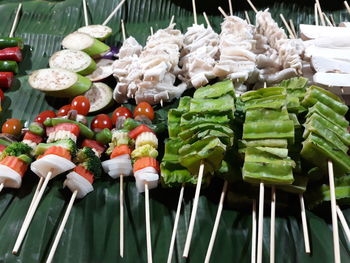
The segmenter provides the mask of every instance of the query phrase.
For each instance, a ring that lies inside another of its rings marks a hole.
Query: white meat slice
[[[136,39],[130,36],[124,41],[122,47],[120,48],[118,56],[119,56],[119,59],[123,59],[123,58],[135,55],[139,56],[142,50],[142,46],[136,41]]]
[[[303,40],[307,40],[319,38],[328,38],[337,37],[350,38],[350,29],[346,27],[337,27],[323,26],[319,26],[307,24],[300,24],[300,35]]]
[[[7,166],[0,164],[0,184],[4,184],[4,187],[7,188],[20,188],[21,186],[22,181],[22,177],[15,171],[11,168]]]
[[[329,87],[350,87],[350,74],[333,73],[317,72],[314,76],[313,78],[314,82],[320,85],[326,86]]]
[[[34,173],[40,177],[46,177],[50,171],[52,172],[51,179],[58,175],[68,171],[72,169],[76,166],[74,163],[67,159],[53,154],[49,154],[31,163],[31,169]]]
[[[67,186],[72,192],[77,191],[77,196],[75,196],[79,199],[83,198],[89,193],[93,191],[94,189],[91,183],[86,179],[84,177],[73,171],[68,174],[67,173],[66,179],[63,184],[65,188]]]
[[[325,72],[344,73],[350,73],[350,61],[348,62],[338,60],[324,57],[320,56],[312,56],[311,60],[311,64],[315,71],[318,72]]]

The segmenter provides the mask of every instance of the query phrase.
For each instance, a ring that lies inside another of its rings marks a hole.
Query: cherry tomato
[[[112,121],[110,117],[108,115],[104,114],[99,114],[92,120],[91,125],[91,129],[96,132],[98,132],[104,129],[105,128],[112,129]]]
[[[2,133],[5,133],[10,134],[15,136],[19,136],[21,134],[22,126],[23,128],[21,121],[17,119],[13,118],[12,118],[10,119],[9,119],[3,124],[2,129]]]
[[[71,105],[65,105],[61,107],[57,112],[57,116],[61,117],[66,116],[71,109]]]
[[[56,113],[53,111],[49,110],[41,112],[37,117],[36,117],[34,121],[36,122],[43,123],[46,119],[50,118],[54,118],[56,117]]]
[[[71,108],[72,110],[76,110],[78,114],[80,114],[86,116],[88,113],[90,109],[90,101],[84,96],[78,96],[74,98],[71,103]]]
[[[152,120],[154,119],[154,111],[152,107],[149,103],[145,102],[142,102],[138,104],[134,111],[134,117],[138,116],[143,115]]]
[[[121,106],[122,107],[118,107],[112,114],[112,123],[115,125],[118,118],[122,116],[126,117],[127,118],[131,118],[133,117],[132,113],[128,108]]]

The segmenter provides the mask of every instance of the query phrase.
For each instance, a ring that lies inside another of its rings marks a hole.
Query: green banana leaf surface
[[[125,184],[125,247],[124,258],[119,257],[119,181],[105,177],[94,184],[95,190],[82,200],[77,200],[74,205],[55,255],[54,262],[94,263],[121,262],[147,262],[145,220],[145,196],[138,193],[132,178],[128,178]],[[30,88],[27,82],[27,75],[34,70],[47,67],[49,57],[60,48],[60,43],[63,37],[84,24],[82,1],[78,0],[52,1],[7,1],[0,1],[0,31],[3,36],[8,36],[18,3],[23,2],[23,7],[15,35],[25,40],[24,61],[20,63],[20,71],[13,88],[5,93],[6,99],[2,104],[3,110],[0,114],[0,123],[11,117],[30,122],[42,110],[55,109],[69,102],[61,99],[50,98],[39,92]],[[35,190],[38,179],[32,173],[27,172],[21,190],[4,189],[0,194],[0,262],[45,262],[71,194],[68,189],[62,189],[64,176],[59,176],[50,182],[31,224],[18,255],[13,255],[11,252]],[[305,254],[298,196],[287,196],[288,200],[283,199],[284,193],[277,192],[277,201],[276,236],[276,262],[333,262],[333,248],[330,209],[315,213],[307,211],[312,254]],[[125,20],[127,35],[131,35],[144,44],[152,26],[154,30],[167,26],[173,14],[178,28],[183,32],[194,22],[190,1],[178,0],[128,0],[109,23],[115,33],[108,39],[107,44],[121,44],[120,18]],[[183,260],[182,253],[188,227],[194,193],[194,189],[186,188],[172,262],[203,262],[205,257],[217,209],[217,205],[223,182],[216,178],[210,187],[202,190],[200,198],[189,258]],[[243,210],[226,205],[223,212],[210,262],[250,262],[252,228],[251,206],[247,205]],[[153,262],[166,262],[179,193],[179,189],[164,189],[160,187],[151,191],[150,198]],[[292,19],[296,25],[303,23],[314,23],[313,12],[313,4],[303,7],[302,4],[266,3],[256,1],[258,8],[269,7],[274,18],[282,26],[279,14],[283,13],[287,19]],[[119,1],[115,0],[87,0],[90,24],[102,23]],[[217,10],[219,4],[228,12],[227,1],[197,1],[198,14],[206,11],[214,29],[219,32],[222,18]],[[263,262],[269,262],[270,209],[268,203],[270,192],[267,187],[265,192],[266,200],[264,225]],[[340,246],[342,262],[350,262],[350,245],[340,225]],[[237,8],[233,1],[236,16],[244,17],[244,9],[249,11],[250,18],[253,22],[254,13],[246,3],[240,3]],[[332,11],[335,22],[346,21],[350,16],[345,10]],[[177,101],[157,111],[158,121],[165,121],[168,109],[177,106]],[[345,207],[342,211],[350,222],[350,210]],[[203,15],[198,15],[199,23],[204,23]]]

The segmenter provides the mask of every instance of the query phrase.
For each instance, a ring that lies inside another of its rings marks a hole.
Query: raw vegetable
[[[104,129],[107,128],[111,130],[112,128],[112,121],[108,115],[106,114],[99,114],[92,120],[91,125],[91,129],[95,132],[99,132]]]
[[[110,27],[103,25],[89,25],[80,28],[76,31],[78,32],[87,34],[92,37],[102,41],[109,37],[112,33],[112,29]]]
[[[162,122],[160,122],[156,124],[144,124],[157,134],[161,133],[165,131],[166,131],[167,126],[166,123]],[[143,123],[134,119],[130,118],[129,118],[124,121],[124,129],[130,131],[143,124]]]
[[[7,120],[6,121],[2,126],[2,133],[10,134],[15,136],[19,136],[21,133],[22,128],[23,126],[20,120],[13,118]]]
[[[18,66],[17,62],[13,61],[0,61],[0,71],[3,72],[14,72],[12,73],[17,74],[18,72]]]
[[[23,138],[23,140],[28,140],[37,144],[41,143],[43,140],[43,138],[42,137],[35,134],[29,131],[27,132],[26,132]]]
[[[128,134],[131,139],[136,139],[141,133],[148,132],[154,133],[149,127],[143,124],[140,125],[134,129],[129,132],[129,134]]]
[[[120,50],[119,47],[115,46],[110,46],[110,51],[108,51],[104,56],[103,54],[102,59],[105,59],[114,60],[118,58],[119,50]]]
[[[41,136],[44,136],[45,134],[45,130],[42,124],[38,122],[34,122],[30,123],[29,127],[29,131],[33,133],[34,134]]]
[[[45,93],[50,96],[61,97],[73,97],[81,94],[89,90],[92,84],[90,80],[85,77],[69,71],[62,69],[41,69],[35,71],[30,74],[29,79],[29,83],[32,88],[37,89]]]
[[[8,47],[10,48],[5,48],[0,50],[0,60],[3,61],[7,61],[5,60],[12,61],[21,62],[22,60],[22,56],[21,49],[18,47]]]
[[[107,143],[111,142],[112,138],[112,132],[107,128],[104,129],[96,134],[96,141],[104,145],[109,144]]]
[[[89,78],[91,81],[95,82],[102,81],[106,79],[113,74],[113,67],[112,69],[113,60],[107,59],[101,59],[97,61],[96,65],[96,69],[90,74],[85,77]]]
[[[127,120],[125,122],[129,119],[129,120],[133,118],[133,115],[129,109],[125,107],[121,106],[114,110],[112,114],[112,121],[113,125],[115,125],[119,117],[125,117]],[[125,126],[125,123],[124,124]]]
[[[62,42],[62,46],[67,49],[74,50],[83,51],[92,57],[99,57],[103,55],[111,49],[107,45],[100,41],[86,34],[78,32],[73,32],[65,37]]]
[[[30,147],[24,143],[20,142],[15,142],[10,145],[6,147],[6,148],[2,153],[0,157],[1,160],[8,156],[13,156],[18,157],[18,156],[27,154],[28,155],[30,154],[32,150],[31,147]]]
[[[70,105],[65,105],[60,108],[57,112],[57,116],[60,117],[66,116],[71,109],[71,105],[69,104]]]
[[[145,102],[140,102],[136,107],[133,114],[135,119],[139,116],[144,116],[148,118],[148,119],[152,121],[154,118],[154,112],[153,108],[149,103]]]
[[[22,49],[24,47],[23,40],[21,38],[13,37],[3,37],[5,38],[0,38],[0,48],[17,47],[17,46]]]
[[[159,169],[159,164],[157,160],[151,157],[143,157],[139,159],[134,163],[134,165],[133,169],[134,173],[137,172],[137,171],[145,168],[150,167],[154,168],[155,170],[159,172],[160,168]]]
[[[78,114],[86,116],[89,112],[90,108],[90,102],[88,98],[84,96],[78,96],[74,98],[71,103],[71,110],[76,110]]]
[[[49,61],[50,68],[54,68],[65,69],[70,71],[75,72],[81,75],[87,75],[92,73],[96,68],[96,64],[94,60],[90,56],[84,52],[75,50],[60,50],[52,55]]]
[[[13,72],[0,72],[0,88],[2,88],[7,89],[11,87],[14,79],[14,75]]]
[[[90,108],[89,113],[93,113],[104,110],[105,109],[109,107],[113,104],[113,96],[112,98],[113,93],[112,89],[107,85],[105,83],[99,82],[94,82],[91,87],[84,95],[84,96],[88,98],[90,102]]]
[[[80,166],[82,166],[91,173],[94,177],[99,178],[101,175],[101,162],[99,158],[92,149],[88,147],[83,147],[85,148],[80,149],[77,154],[76,159]]]
[[[75,156],[76,152],[76,145],[73,140],[69,139],[65,139],[67,140],[61,140],[51,143],[39,143],[35,151],[35,155],[40,155],[46,153],[46,151],[50,148],[54,146],[57,146],[65,149],[69,151],[72,156]]]
[[[42,112],[34,119],[35,122],[42,123],[48,118],[55,118],[56,116],[55,112],[51,110],[47,110]]]
[[[130,155],[131,153],[131,151],[127,144],[126,146],[124,143],[124,145],[120,145],[115,147],[112,152],[110,156],[110,159],[113,159],[114,158],[125,154]]]
[[[155,147],[152,146],[148,144],[141,146],[132,151],[131,156],[134,160],[139,158],[146,157],[148,156],[153,158],[157,158],[158,154],[158,152]]]
[[[89,139],[85,139],[82,143],[82,147],[88,147],[93,149],[97,151],[99,154],[100,155],[104,152],[105,148],[103,145],[98,142],[94,140]]]
[[[94,132],[86,126],[83,124],[72,120],[60,118],[53,118],[51,119],[47,119],[44,123],[44,125],[49,127],[54,126],[61,123],[69,123],[76,124],[78,127],[79,125],[80,133],[81,135],[89,139],[92,139],[94,136]]]

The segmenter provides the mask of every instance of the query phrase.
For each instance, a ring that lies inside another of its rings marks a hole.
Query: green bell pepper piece
[[[249,122],[244,124],[243,129],[243,139],[288,139],[292,141],[294,140],[294,125],[293,121],[288,120],[286,121],[274,121],[276,122],[269,121]]]
[[[196,134],[196,133],[204,131],[209,129],[210,130],[216,130],[224,133],[231,137],[235,136],[234,135],[233,130],[224,125],[217,124],[213,123],[205,123],[198,125],[186,130],[184,130],[178,134],[179,137],[184,140],[188,139]]]
[[[254,122],[263,120],[266,121],[270,120],[273,121],[285,120],[289,120],[288,112],[285,106],[281,108],[273,109],[266,108],[268,109],[261,108],[263,109],[251,109],[247,110],[245,122]]]
[[[286,91],[285,88],[279,87],[269,87],[271,88],[266,88],[257,90],[249,91],[241,95],[240,98],[241,101],[246,102],[252,100],[260,99],[261,98],[265,98],[273,96],[286,95]]]
[[[286,106],[287,102],[286,100],[287,96],[285,95],[275,95],[277,96],[272,96],[264,98],[260,98],[258,99],[252,100],[245,102],[244,107],[245,110],[257,108],[257,109],[262,108],[266,108],[279,109],[285,106]]]
[[[211,114],[207,114],[193,113],[189,112],[182,115],[180,124],[182,129],[187,129],[192,127],[198,125],[205,123],[214,123],[224,125],[228,125],[234,117],[230,118],[229,118],[227,114],[214,114],[216,115]]]
[[[229,95],[225,95],[225,96],[215,99],[192,99],[191,101],[190,108],[190,112],[199,113],[214,113],[233,112],[234,110],[234,101],[233,97]]]
[[[190,105],[192,98],[188,96],[184,96],[186,97],[181,97],[179,101],[179,104],[177,109],[183,112],[185,112],[189,111],[190,107]]]
[[[197,184],[197,178],[193,176],[192,175],[189,171],[178,163],[174,163],[166,161],[163,161],[160,166],[161,174],[161,179],[162,185],[163,185],[167,187],[175,187],[180,186],[183,184]]]
[[[270,147],[283,148],[287,148],[288,144],[288,143],[287,139],[261,139],[259,140],[241,140],[242,143],[247,147],[260,147],[258,146],[265,147]]]

